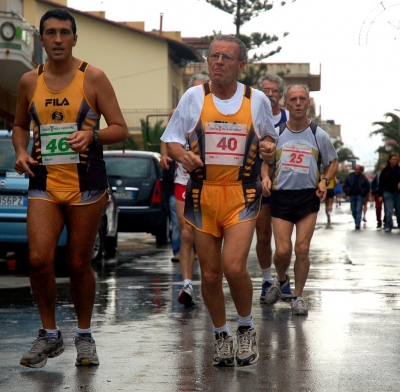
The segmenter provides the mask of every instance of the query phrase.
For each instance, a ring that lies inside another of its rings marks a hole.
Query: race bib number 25
[[[67,123],[65,124],[61,124],[41,125],[40,130],[42,151],[42,159],[43,165],[51,165],[62,164],[79,163],[79,153],[72,150],[69,146],[66,137],[77,131],[77,123]]]
[[[310,170],[310,165],[312,154],[312,150],[311,146],[303,144],[298,143],[294,143],[290,145],[286,144],[283,148],[281,158],[281,165],[282,171],[293,171],[300,174],[308,174]]]
[[[243,162],[247,132],[247,128],[245,124],[208,123],[206,123],[205,136],[205,163],[209,164],[226,165],[241,166]]]

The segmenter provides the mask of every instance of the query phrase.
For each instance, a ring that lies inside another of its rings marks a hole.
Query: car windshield
[[[104,158],[106,163],[107,175],[110,177],[116,177],[139,178],[148,178],[151,174],[151,160],[145,158],[128,156],[122,157],[113,157],[109,156]]]

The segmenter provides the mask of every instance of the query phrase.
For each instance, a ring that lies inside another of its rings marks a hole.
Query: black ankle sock
[[[285,281],[279,281],[280,285],[283,286],[287,281],[287,279],[283,280]]]

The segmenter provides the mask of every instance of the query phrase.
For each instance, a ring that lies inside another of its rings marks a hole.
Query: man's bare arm
[[[161,141],[160,149],[161,159],[159,165],[161,168],[166,170],[169,169],[169,163],[172,162],[172,157],[171,159],[168,155],[167,146],[165,142],[163,141]]]
[[[168,155],[173,159],[178,162],[180,162],[186,171],[191,172],[198,168],[203,166],[203,162],[201,160],[199,156],[190,151],[187,151],[180,143],[174,142],[166,142],[167,147]]]
[[[336,175],[338,170],[338,159],[333,159],[330,163],[325,172],[324,178],[327,178],[332,181]],[[318,187],[316,193],[319,198],[320,198],[321,202],[325,200],[327,192],[326,185],[326,181],[323,179],[319,182]]]
[[[275,155],[276,147],[275,141],[272,137],[268,136],[265,136],[259,143],[259,151],[264,161],[268,163],[269,162],[273,159]]]
[[[108,127],[98,130],[99,140],[99,144],[111,144],[124,141],[128,138],[129,134],[126,123],[124,119],[120,108],[113,88],[109,80],[102,70],[90,66],[87,71],[84,84],[84,91],[89,103],[96,112],[104,117]],[[93,132],[84,132],[78,131],[67,138],[70,142],[70,147],[75,151],[80,151],[93,142]]]
[[[34,176],[33,172],[30,170],[30,166],[39,164],[30,155],[27,149],[30,139],[30,125],[31,119],[28,111],[30,100],[33,95],[33,92],[36,86],[36,72],[32,71],[31,72],[24,74],[21,79],[18,88],[16,114],[13,128],[12,139],[16,155],[15,170],[20,174],[27,173],[31,176]]]

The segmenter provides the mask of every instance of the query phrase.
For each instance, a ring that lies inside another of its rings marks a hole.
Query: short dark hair
[[[43,35],[44,27],[44,22],[51,18],[55,18],[56,19],[65,21],[69,20],[71,22],[73,35],[74,35],[75,37],[77,28],[76,27],[76,23],[74,18],[66,9],[60,8],[56,8],[46,12],[42,17],[40,21],[40,24],[39,29],[40,35]]]

